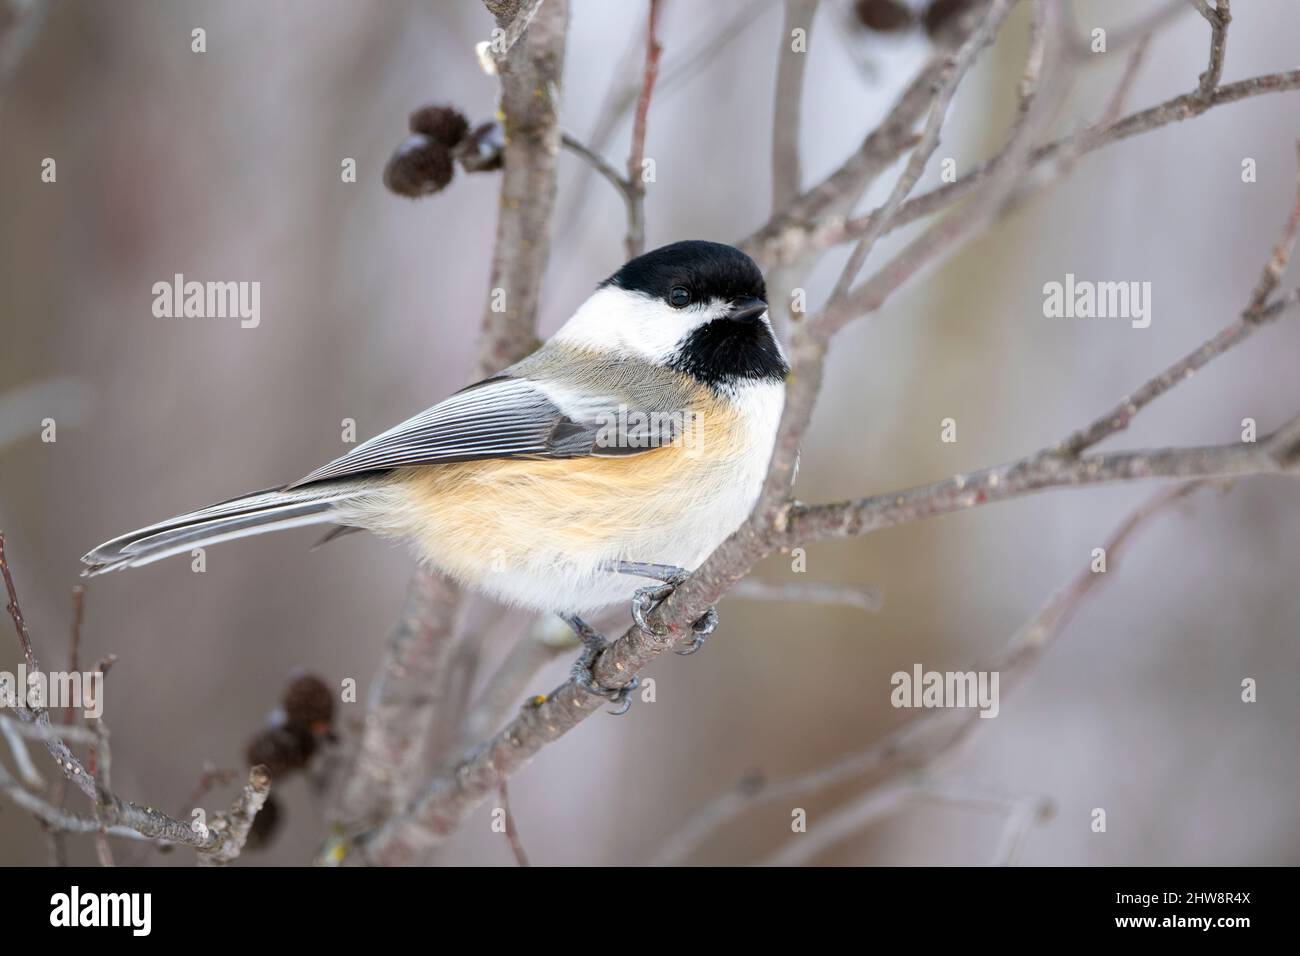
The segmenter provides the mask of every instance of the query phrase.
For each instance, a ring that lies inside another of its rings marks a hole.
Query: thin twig
[[[84,613],[85,586],[77,585],[72,588],[73,617],[70,641],[68,672],[75,673],[79,672],[79,659],[81,632]],[[66,859],[66,849],[64,845],[64,834],[56,829],[51,829],[49,833],[52,855],[61,865]],[[52,801],[55,806],[63,808],[66,798],[67,778],[61,774],[55,784]],[[75,722],[76,708],[70,700],[64,711],[63,724],[69,726]]]
[[[641,235],[640,242],[644,245],[644,226],[643,217],[644,191],[638,189],[637,185],[623,176],[612,163],[570,133],[563,132],[561,142],[563,146],[582,159],[613,186],[624,203],[627,221],[625,246],[629,248],[636,240],[639,231]]]
[[[1027,199],[1032,189],[1022,184],[1022,170],[1035,138],[1047,125],[1056,104],[1069,90],[1061,72],[1046,97],[1042,95],[1044,65],[1055,56],[1060,10],[1056,4],[1040,2],[1035,5],[1029,48],[1020,83],[1018,114],[999,153],[990,162],[990,173],[978,198],[971,207],[934,224],[895,255],[877,273],[853,289],[847,287],[862,260],[851,258],[824,310],[809,324],[811,332],[825,342],[851,320],[880,308],[891,294],[923,267],[937,262],[945,253],[987,228],[998,216]],[[899,213],[899,206],[887,203],[864,218],[865,232],[855,252],[863,249],[863,243],[872,243],[890,229],[890,221]]]
[[[1258,76],[1218,87],[1210,97],[1203,99],[1196,92],[1184,94],[1108,123],[1104,121],[1034,149],[1026,175],[1050,162],[1058,162],[1062,155],[1075,158],[1132,137],[1198,116],[1210,109],[1262,95],[1300,90],[1300,69]],[[857,238],[870,226],[870,215],[849,221],[834,216],[803,221],[787,221],[771,224],[744,241],[743,247],[761,264],[785,262],[827,246]],[[949,207],[982,189],[997,170],[992,160],[958,176],[957,181],[937,186],[904,202],[885,231],[886,234]]]
[[[1206,0],[1194,0],[1194,5],[1211,26],[1209,61],[1207,68],[1200,76],[1198,90],[1203,99],[1210,97],[1218,87],[1222,76],[1228,28],[1231,19],[1230,0],[1216,0],[1216,6],[1212,9]]]
[[[864,830],[873,823],[893,813],[919,793],[923,785],[917,781],[905,779],[871,791],[829,815],[805,832],[790,837],[780,850],[762,861],[759,865],[771,867],[786,867],[806,864],[827,849]]]
[[[1012,798],[969,785],[903,774],[901,779],[870,790],[828,814],[805,832],[793,836],[776,852],[765,859],[760,866],[800,866],[812,862],[816,857],[912,802],[930,801],[1003,813],[1008,818],[995,860],[1000,865],[1009,865],[1033,822],[1041,818],[1043,802]]]
[[[110,833],[119,827],[126,827],[150,839],[189,846],[202,852],[237,855],[239,848],[227,845],[224,836],[211,832],[200,834],[187,825],[151,808],[123,800],[101,785],[95,777],[69,749],[60,735],[50,724],[47,709],[31,709],[24,704],[17,709],[21,719],[37,726],[49,752],[65,775],[90,799],[95,812],[93,822],[95,831],[102,828]],[[5,547],[4,534],[0,531],[0,573],[5,583],[9,612],[32,671],[40,671],[21,610]],[[57,816],[63,812],[54,807]]]
[[[989,11],[952,57],[941,68],[938,93],[932,99],[920,139],[886,201],[877,213],[873,214],[871,222],[851,254],[835,285],[830,300],[833,306],[844,298],[879,236],[883,234],[893,216],[915,186],[929,160],[938,146],[944,119],[957,88],[979,53],[991,40],[1012,8],[1014,0],[992,0]]]
[[[1167,448],[1094,455],[1070,459],[1048,450],[1003,465],[983,469],[919,487],[833,504],[790,507],[787,533],[790,541],[803,542],[858,536],[901,524],[1020,497],[1048,489],[1159,478],[1180,479],[1220,479],[1272,474],[1294,474],[1300,461],[1300,416],[1295,417],[1256,445],[1242,443],[1186,448]]]
[[[677,865],[685,862],[717,832],[754,806],[791,803],[869,775],[875,784],[857,800],[863,814],[879,815],[891,811],[914,791],[915,781],[906,778],[953,750],[981,720],[969,710],[923,711],[884,738],[861,751],[851,753],[830,764],[768,784],[743,786],[720,795],[692,814],[679,829],[662,842],[652,862],[656,865]],[[1050,641],[1059,636],[1091,590],[1113,575],[1094,574],[1089,566],[1079,573],[1064,589],[1052,596],[1027,624],[1020,628],[997,655],[976,669],[1001,673],[1000,694],[1005,694]],[[1128,516],[1108,538],[1104,546],[1113,572],[1133,537],[1154,517],[1201,486],[1197,481],[1160,492]]]
[[[1056,487],[1076,487],[1091,483],[1152,478],[1214,478],[1293,473],[1300,464],[1300,419],[1299,415],[1256,446],[1239,444],[1198,448],[1149,450],[1083,458],[1068,462],[1048,453],[904,492],[831,505],[790,507],[785,531],[768,540],[731,538],[734,547],[721,549],[647,617],[662,633],[652,635],[633,627],[601,654],[595,663],[595,678],[606,686],[620,686],[675,643],[756,561],[779,545],[863,534],[903,523]],[[529,702],[509,725],[435,779],[408,815],[395,817],[366,837],[364,848],[370,861],[393,864],[414,862],[458,828],[460,820],[549,742],[558,739],[599,708],[605,699],[588,693],[571,680],[548,695]]]
[[[1197,448],[1154,449],[1066,460],[1053,448],[1007,464],[907,491],[832,505],[804,506],[766,495],[752,519],[649,616],[656,634],[631,629],[600,654],[595,663],[595,678],[605,686],[620,686],[690,630],[690,625],[758,561],[775,549],[822,537],[866,533],[882,527],[1056,487],[1145,478],[1201,478],[1293,473],[1300,461],[1300,420],[1299,416],[1254,446],[1240,444]],[[396,817],[365,837],[363,848],[367,860],[387,863],[416,861],[456,829],[463,817],[542,747],[567,732],[603,703],[570,681],[549,695],[531,700],[513,722],[435,778],[408,815]],[[808,391],[814,398],[826,344],[793,344],[791,358],[798,375],[813,381]],[[784,440],[779,437],[771,471],[775,475],[792,466],[801,432],[796,428]],[[1232,86],[1219,88],[1208,106],[1285,82],[1251,83],[1240,92]],[[897,114],[893,144],[909,142],[911,124]],[[914,117],[925,111],[931,97],[915,94]],[[1122,134],[1129,120],[1119,120],[1101,139]],[[1029,164],[1048,154],[1026,149]]]
[[[772,211],[774,215],[784,210],[799,192],[802,179],[799,141],[801,130],[801,108],[809,46],[799,51],[792,49],[791,36],[794,29],[803,29],[807,43],[811,43],[812,27],[819,0],[785,0],[784,22],[778,48],[778,67],[773,115],[772,156]]]
[[[681,86],[708,64],[721,62],[720,53],[762,18],[758,14],[768,0],[749,0],[720,25],[688,42],[680,51],[665,57],[656,86],[660,98]],[[598,110],[598,117],[585,141],[593,152],[600,154],[606,150],[624,118],[634,109],[642,90],[643,69],[641,51],[645,46],[644,31],[632,38],[627,50],[620,58],[619,74]],[[570,231],[581,213],[589,192],[586,188],[588,174],[585,170],[574,182],[559,221],[557,235],[565,235]]]
[[[201,865],[215,866],[228,864],[238,857],[244,846],[256,816],[269,797],[271,781],[268,769],[259,764],[249,771],[248,781],[233,803],[228,813],[218,815],[209,827],[216,840],[215,848],[210,852],[201,855],[199,861]]]
[[[627,163],[627,181],[631,196],[628,231],[625,243],[627,258],[631,259],[641,254],[645,248],[645,228],[644,209],[646,182],[643,169],[648,113],[658,73],[662,47],[658,39],[657,28],[661,0],[649,0],[646,39],[646,50],[641,90],[635,109],[630,151]]]
[[[6,734],[11,733],[26,739],[36,740],[45,743],[54,738],[59,738],[76,743],[91,744],[96,739],[93,731],[87,728],[75,726],[50,725],[46,726],[34,722],[30,723],[21,721],[0,712],[0,727]]]
[[[4,715],[0,715],[0,733],[5,739],[13,756],[15,765],[25,785],[42,791],[45,787],[45,781],[33,762],[25,743],[24,734],[18,731],[23,726]]]
[[[505,834],[517,864],[521,867],[527,867],[531,866],[530,862],[522,843],[510,805],[508,793],[507,782],[503,779],[500,783],[498,791],[504,815]]]
[[[575,644],[567,627],[557,620],[548,616],[518,638],[469,709],[463,722],[459,743],[459,752],[463,752],[495,732],[525,696],[531,684],[543,667],[567,653],[571,653]],[[550,632],[539,633],[539,629],[552,627],[552,620],[564,630],[555,641]]]
[[[18,602],[16,591],[5,550],[5,540],[3,532],[0,532],[0,570],[8,598],[6,609],[13,622],[29,674],[39,671],[38,665],[27,626]]]
[[[1149,404],[1192,375],[1212,360],[1245,340],[1261,327],[1282,315],[1300,298],[1300,289],[1266,306],[1266,302],[1278,286],[1291,257],[1300,227],[1300,141],[1297,145],[1297,171],[1294,202],[1282,234],[1273,249],[1240,319],[1221,330],[1197,348],[1148,381],[1114,408],[1068,438],[1061,447],[1065,454],[1075,456],[1112,435],[1127,428],[1134,416]]]

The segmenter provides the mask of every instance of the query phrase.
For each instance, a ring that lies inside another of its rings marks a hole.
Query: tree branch
[[[646,51],[642,83],[634,115],[631,143],[627,166],[627,182],[629,190],[629,223],[625,246],[627,258],[631,260],[645,251],[645,224],[644,220],[645,180],[642,168],[644,160],[648,113],[657,76],[662,49],[657,36],[657,26],[661,0],[650,0],[646,34]]]
[[[792,50],[791,35],[796,28],[803,29],[809,43],[818,0],[785,0],[784,24],[778,49],[778,67],[773,115],[772,156],[772,211],[774,215],[785,209],[798,194],[802,179],[799,141],[801,130],[801,109],[808,50]]]
[[[679,865],[685,862],[717,832],[755,806],[792,803],[860,778],[867,778],[871,784],[853,803],[864,814],[874,806],[872,818],[891,811],[914,792],[904,775],[917,773],[953,751],[980,722],[977,710],[922,711],[864,750],[849,754],[830,764],[774,782],[749,781],[713,799],[692,814],[678,830],[662,841],[651,865]],[[1086,567],[1064,589],[1049,599],[1033,618],[1017,631],[999,653],[976,669],[1001,673],[1000,693],[1011,689],[1051,641],[1059,637],[1087,595],[1107,578]],[[1130,514],[1104,543],[1112,572],[1136,534],[1161,512],[1201,486],[1201,482],[1192,482],[1161,492]]]
[[[351,832],[371,824],[397,807],[424,770],[423,759],[435,712],[445,695],[437,692],[455,649],[456,621],[462,596],[458,588],[440,576],[423,570],[414,574],[399,621],[390,636],[368,700],[360,738],[330,816],[335,825]]]
[[[1300,453],[1300,416],[1256,446],[1243,445],[1137,451],[1070,459],[1053,448],[1008,464],[915,489],[833,505],[803,506],[783,500],[805,421],[779,436],[764,497],[751,519],[648,617],[655,634],[631,628],[600,655],[595,664],[595,679],[604,686],[624,686],[643,667],[670,646],[758,560],[778,548],[825,537],[865,533],[883,527],[1049,488],[1156,477],[1194,478],[1294,472]],[[561,736],[604,703],[569,681],[547,696],[532,699],[511,723],[434,780],[408,814],[394,818],[365,836],[363,849],[370,862],[414,862],[458,827],[462,818],[545,745]],[[818,388],[825,342],[806,336],[791,344],[794,384],[801,385],[810,410]],[[893,127],[892,143],[910,141],[910,125],[947,88],[942,84],[926,98],[918,97],[915,82],[883,127]],[[1005,5],[994,2],[975,27],[985,41],[991,18],[1005,16]],[[1030,163],[1040,154],[1021,146]],[[1234,94],[1224,86],[1215,97]],[[900,219],[905,203],[896,208]]]
[[[992,0],[989,11],[975,29],[967,36],[956,53],[943,63],[939,76],[938,90],[932,98],[920,139],[885,203],[871,218],[871,222],[851,254],[831,294],[831,305],[837,304],[845,297],[874,244],[916,184],[939,143],[940,135],[947,111],[958,86],[982,49],[990,42],[1012,9],[1015,0]],[[1030,62],[1041,57],[1041,50],[1031,45]]]
[[[555,199],[556,157],[559,148],[558,101],[568,19],[568,0],[547,0],[536,10],[530,26],[506,57],[498,61],[506,141],[496,237],[491,273],[489,302],[484,311],[478,373],[482,377],[492,374],[533,351],[541,281],[549,255],[551,218]],[[503,28],[502,17],[518,15],[520,4],[509,0],[488,0],[487,5]]]
[[[1295,417],[1256,445],[1243,443],[1187,448],[1166,448],[1106,454],[1070,459],[1049,450],[1009,463],[909,489],[832,504],[807,506],[795,505],[789,510],[788,540],[802,543],[833,538],[858,536],[901,524],[1019,497],[1042,490],[1154,478],[1198,479],[1229,478],[1273,474],[1294,474],[1300,464],[1300,416]]]
[[[211,828],[202,833],[156,810],[121,799],[99,781],[70,750],[58,732],[50,724],[48,712],[45,708],[30,708],[22,701],[16,710],[23,721],[34,726],[47,749],[67,778],[90,799],[94,813],[93,831],[113,832],[118,828],[126,828],[152,840],[189,846],[201,852],[232,859],[237,855],[244,842],[235,829],[228,834]],[[40,670],[20,606],[6,551],[4,534],[0,531],[0,575],[3,579],[8,599],[7,609],[12,619],[31,672]],[[250,786],[257,788],[261,801],[254,806],[241,798],[232,811],[249,815],[249,823],[269,791],[269,780],[263,785],[250,779]],[[46,822],[55,826],[66,817],[60,809],[42,807],[37,814]],[[31,800],[18,797],[29,810],[35,807]],[[12,788],[0,787],[13,796]],[[96,734],[91,739],[102,742]]]
[[[595,680],[606,687],[625,686],[639,670],[689,632],[690,625],[766,554],[807,541],[856,534],[1050,488],[1149,478],[1201,478],[1295,473],[1300,466],[1300,415],[1259,443],[1130,451],[1081,457],[1053,447],[1013,462],[917,488],[835,504],[808,506],[788,500],[789,480],[818,391],[829,337],[850,316],[844,313],[828,324],[827,334],[796,334],[790,348],[793,372],[786,421],[778,438],[763,496],[751,519],[649,615],[650,633],[632,627],[601,653],[594,663]],[[847,213],[874,177],[910,146],[916,151],[890,193],[890,200],[860,226],[860,261],[876,239],[919,214],[928,197],[943,197],[928,212],[971,193],[979,193],[978,215],[937,225],[907,263],[909,275],[954,241],[952,236],[982,229],[1023,194],[1015,179],[1051,159],[1061,164],[1083,152],[1240,98],[1300,84],[1300,75],[1279,74],[1215,88],[1209,97],[1182,97],[1121,119],[1114,119],[1141,57],[1141,42],[1102,121],[1080,133],[1034,148],[1037,123],[1046,114],[1036,90],[1048,33],[1043,24],[1052,4],[1039,6],[1021,87],[1021,111],[1001,152],[962,183],[907,200],[927,157],[934,152],[945,106],[963,72],[1008,12],[1011,0],[994,0],[971,16],[971,30],[957,54],[932,58],[907,88],[886,119],[835,173],[807,192],[794,196],[785,209],[744,243],[759,258],[791,264],[808,256],[807,234],[828,235],[827,220]],[[406,812],[386,820],[358,841],[365,860],[378,863],[415,863],[459,826],[464,817],[540,750],[604,704],[569,680],[550,694],[532,698],[506,726],[438,775]],[[867,289],[881,301],[907,278],[891,274],[883,287],[880,274],[841,296],[849,306]],[[1255,321],[1287,306],[1285,299],[1265,305],[1271,287],[1260,301]],[[912,127],[927,113],[930,118],[919,138]]]
[[[1074,134],[1068,135],[1034,149],[1023,175],[1027,176],[1049,163],[1067,157],[1071,162],[1103,147],[1198,116],[1208,110],[1258,96],[1300,90],[1300,69],[1263,75],[1219,87],[1207,98],[1201,98],[1198,92],[1184,94],[1119,119],[1107,118]],[[784,220],[769,224],[745,241],[745,248],[761,265],[783,264],[836,244],[858,238],[873,222],[870,214],[850,220],[835,215],[801,221]],[[995,158],[959,176],[956,181],[939,186],[905,201],[884,230],[884,235],[947,208],[980,191],[997,171]]]
[[[1216,0],[1216,6],[1212,9],[1206,0],[1194,0],[1194,5],[1211,26],[1211,35],[1209,61],[1206,71],[1200,77],[1198,91],[1202,98],[1209,98],[1219,86],[1223,69],[1228,27],[1231,20],[1230,0]]]

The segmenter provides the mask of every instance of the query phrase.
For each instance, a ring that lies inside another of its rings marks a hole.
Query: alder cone
[[[868,30],[884,33],[900,32],[911,27],[915,18],[911,8],[901,0],[857,0],[854,9],[858,22]]]

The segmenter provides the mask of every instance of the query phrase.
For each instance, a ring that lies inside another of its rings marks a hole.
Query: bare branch
[[[463,597],[454,585],[435,574],[421,570],[413,577],[399,622],[391,634],[366,706],[366,717],[356,751],[331,814],[335,824],[351,831],[382,817],[401,801],[413,778],[423,771],[424,746],[434,710],[442,704],[441,694],[431,693],[448,667],[455,647],[457,609]]]
[[[1061,447],[1065,454],[1075,456],[1125,428],[1140,410],[1206,365],[1210,361],[1242,342],[1262,326],[1284,314],[1300,297],[1299,289],[1269,305],[1264,305],[1279,284],[1293,250],[1300,224],[1300,143],[1297,143],[1296,199],[1282,235],[1273,250],[1240,320],[1226,327],[1193,351],[1144,384],[1130,396],[1126,396],[1117,406],[1068,438]]]
[[[897,780],[870,790],[822,818],[816,827],[787,840],[780,850],[770,856],[759,865],[774,866],[798,866],[810,863],[819,855],[900,809],[909,802],[931,801],[1003,813],[1009,817],[995,858],[1000,865],[1010,864],[1030,825],[1044,816],[1044,808],[1052,805],[1041,798],[1035,800],[1017,799],[966,784],[904,776]]]
[[[505,59],[531,23],[544,0],[485,0],[485,4],[490,12],[496,17],[499,26],[505,30],[502,40],[495,52],[498,61]]]
[[[786,208],[755,232],[736,244],[764,267],[774,264],[794,264],[806,254],[804,237],[820,219],[846,216],[869,186],[907,149],[917,142],[911,130],[930,104],[934,86],[941,74],[945,57],[932,57],[921,69],[901,94],[884,121],[868,134],[857,151],[820,183],[795,198]]]
[[[865,533],[886,526],[1049,488],[1156,477],[1199,478],[1294,472],[1300,453],[1300,421],[1298,417],[1256,447],[1242,445],[1138,451],[1068,460],[1053,448],[1005,465],[899,493],[832,505],[804,506],[784,501],[784,491],[794,462],[804,421],[779,436],[764,497],[751,520],[649,616],[657,634],[631,629],[602,653],[595,664],[596,678],[604,686],[620,686],[688,631],[690,625],[758,560],[776,548],[823,537]],[[392,819],[366,837],[362,848],[371,862],[406,862],[417,860],[459,825],[459,820],[542,747],[566,732],[602,704],[569,681],[548,696],[535,698],[504,729],[436,778],[408,815]],[[791,345],[796,384],[802,387],[809,412],[818,388],[826,343],[810,336],[797,337]],[[1043,151],[1030,151],[1027,136],[1016,143],[1016,150],[1033,162]],[[924,111],[929,98],[919,98],[911,117]],[[907,131],[912,123],[902,124],[899,106],[891,118]],[[1237,95],[1230,87],[1223,87],[1215,97]],[[1003,9],[994,3],[989,17]]]
[[[0,531],[0,575],[2,575],[8,598],[6,609],[12,620],[17,634],[21,650],[29,672],[40,671],[35,655],[29,632],[19,604],[14,583],[4,548],[4,535]]]
[[[992,866],[1010,866],[1014,864],[1030,831],[1036,823],[1044,822],[1054,815],[1056,808],[1054,802],[1044,796],[1035,800],[1022,800],[1008,808],[1009,812],[992,859]]]
[[[94,732],[84,727],[47,725],[43,726],[38,723],[25,723],[0,712],[0,728],[6,735],[13,734],[26,739],[36,740],[44,743],[55,737],[60,737],[67,741],[88,744],[94,743],[96,739]]]
[[[1211,8],[1206,0],[1194,0],[1196,8],[1211,26],[1211,35],[1209,61],[1206,71],[1200,75],[1198,91],[1203,98],[1209,98],[1219,86],[1223,69],[1228,28],[1231,19],[1230,0],[1216,0],[1216,6]]]
[[[478,368],[481,376],[492,374],[529,353],[537,345],[535,332],[541,279],[549,256],[549,229],[555,195],[555,163],[560,141],[557,110],[568,17],[568,0],[547,0],[537,10],[529,28],[507,57],[499,61],[506,142],[495,244],[490,283],[493,292],[483,314],[483,329]],[[508,12],[517,14],[520,4],[501,0],[488,4],[490,10]]]
[[[489,300],[483,316],[478,375],[490,375],[529,353],[536,346],[536,322],[541,282],[548,258],[556,183],[556,158],[562,137],[558,124],[558,102],[569,14],[569,0],[548,0],[539,6],[531,3],[532,21],[509,53],[498,61],[506,142]],[[330,815],[348,834],[388,815],[418,783],[433,727],[433,708],[446,703],[450,692],[465,690],[449,686],[457,634],[455,623],[466,609],[458,588],[423,570],[413,578],[401,622],[390,639],[368,707],[366,721],[353,763]],[[524,0],[484,0],[502,28],[518,20]],[[440,715],[448,729],[459,722],[460,712],[444,706]]]
[[[808,863],[821,853],[894,812],[921,792],[924,785],[918,781],[904,779],[871,791],[827,816],[809,831],[788,839],[781,849],[764,860],[760,865],[778,867],[798,866]]]
[[[982,472],[906,492],[836,505],[791,508],[783,543],[852,535],[1052,487],[1074,486],[1101,481],[1158,477],[1199,478],[1294,472],[1300,460],[1300,415],[1257,446],[1244,445],[1135,452],[1065,461],[1049,453]],[[390,864],[413,863],[457,828],[461,819],[508,777],[547,744],[568,732],[604,702],[569,681],[548,696],[532,699],[509,725],[435,780],[408,816],[394,818],[366,839],[362,848],[371,862]],[[731,538],[732,547],[721,549],[648,617],[663,632],[661,637],[632,628],[602,653],[596,664],[596,679],[606,686],[620,686],[689,631],[690,625],[775,544],[755,537],[751,540]]]
[[[978,199],[970,207],[935,224],[900,251],[872,277],[850,291],[848,283],[856,273],[862,258],[852,257],[822,314],[809,322],[812,332],[825,341],[851,320],[880,308],[892,293],[919,271],[970,237],[981,232],[1009,208],[1021,204],[1032,192],[1032,187],[1022,185],[1023,169],[1035,137],[1047,126],[1057,102],[1069,91],[1063,77],[1043,96],[1039,94],[1050,45],[1054,54],[1057,45],[1051,39],[1059,30],[1060,7],[1042,1],[1035,6],[1028,53],[1020,84],[1020,99],[1017,117],[1000,152],[989,163],[990,172]],[[849,227],[863,234],[855,254],[887,232],[900,207],[888,203]]]
[[[778,68],[773,116],[772,153],[772,210],[774,215],[785,209],[798,194],[802,180],[799,140],[801,129],[801,109],[808,50],[792,50],[791,35],[796,28],[803,29],[809,42],[818,0],[785,0],[785,16],[778,49]]]
[[[938,91],[932,99],[920,139],[885,203],[871,218],[871,222],[853,251],[836,284],[831,296],[832,307],[845,297],[874,244],[916,184],[939,143],[940,134],[947,111],[958,86],[980,52],[992,39],[1012,8],[1014,0],[992,0],[989,10],[979,24],[965,39],[956,53],[944,62],[939,75]]]
[[[94,833],[100,831],[101,823],[90,815],[79,814],[59,808],[24,789],[19,783],[10,776],[6,768],[0,763],[0,790],[19,807],[30,812],[53,832],[64,833]],[[107,829],[110,836],[143,841],[149,839],[142,834],[130,828],[118,826]]]
[[[627,179],[608,160],[570,133],[564,131],[561,142],[563,146],[587,162],[590,167],[601,174],[616,189],[625,202],[633,202],[632,189]],[[629,220],[632,213],[629,209]]]
[[[990,41],[1011,10],[1011,3],[994,3],[988,6],[954,55],[936,61],[921,72],[933,76],[927,123],[912,156],[883,206],[872,214],[867,231],[849,259],[822,314],[794,326],[789,347],[792,373],[787,384],[785,404],[763,492],[743,533],[760,537],[778,523],[794,477],[800,443],[809,425],[821,387],[825,356],[831,336],[860,309],[859,290],[849,291],[849,286],[873,244],[896,214],[937,144],[944,114],[958,84],[984,45]],[[1010,143],[1001,158],[1002,182],[990,192],[978,215],[937,228],[946,229],[955,224],[959,231],[949,237],[934,233],[922,239],[954,242],[970,230],[980,227],[1001,208],[1001,195],[1011,188],[1017,160],[1037,125],[1018,123],[1014,130],[1014,151]],[[883,129],[893,127],[897,133],[908,133],[910,124],[912,108],[913,89],[904,94],[888,122],[868,137],[868,143]],[[1036,90],[1036,69],[1032,64],[1025,68],[1032,82],[1021,87],[1032,95]],[[1026,116],[1040,117],[1045,109],[1026,107]],[[1033,60],[1038,53],[1031,43],[1029,59]],[[896,261],[882,270],[889,274]],[[806,251],[793,257],[801,261]],[[784,235],[778,226],[777,237]]]
[[[1184,94],[1119,119],[1104,119],[1078,132],[1034,149],[1026,175],[1050,162],[1075,161],[1081,156],[1117,142],[1197,116],[1210,109],[1254,97],[1300,89],[1300,69],[1260,76],[1218,87],[1208,99],[1201,99],[1198,93]],[[858,238],[871,224],[871,214],[850,220],[834,215],[803,221],[784,220],[770,224],[746,240],[746,250],[762,263],[782,263],[844,241]],[[885,230],[886,234],[953,205],[984,188],[997,169],[996,158],[958,176],[957,180],[934,188],[904,202]],[[1129,71],[1135,69],[1139,60],[1131,57]]]
[[[210,828],[216,836],[217,842],[213,850],[200,856],[200,863],[204,865],[223,865],[236,859],[243,848],[257,814],[264,805],[270,793],[270,775],[266,766],[258,765],[250,770],[247,783],[227,814],[219,815]]]
[[[562,133],[562,145],[581,158],[613,186],[624,203],[627,221],[627,229],[625,237],[625,249],[638,248],[644,252],[644,184],[624,177],[609,161],[569,132]]]
[[[149,807],[122,800],[100,782],[69,749],[59,733],[51,726],[47,709],[31,709],[23,701],[17,709],[22,720],[36,727],[49,752],[68,779],[90,798],[94,812],[94,829],[110,832],[119,827],[128,828],[147,838],[189,846],[201,851],[221,851],[225,840],[223,835],[212,832],[197,832],[189,826]],[[0,574],[3,578],[8,599],[8,609],[32,673],[40,670],[20,606],[5,548],[4,534],[0,531]],[[103,743],[103,737],[92,735],[91,739]],[[52,808],[56,817],[63,813],[56,808]],[[23,803],[30,808],[30,800]]]
[[[510,805],[507,784],[503,778],[499,786],[499,795],[505,819],[505,834],[517,864],[521,867],[527,867],[531,866],[530,862],[522,843]]]
[[[688,80],[707,64],[719,61],[719,54],[761,18],[757,14],[767,0],[748,0],[721,25],[689,42],[676,54],[668,56],[661,69],[656,88],[662,96]],[[645,39],[643,34],[635,38],[621,58],[619,74],[599,109],[597,120],[585,141],[593,152],[599,154],[607,149],[622,120],[633,110],[642,90],[644,73],[638,53],[644,47]],[[588,196],[586,175],[582,175],[574,182],[559,222],[559,234],[566,233],[573,226]]]
[[[549,632],[539,634],[536,626],[518,639],[469,710],[463,722],[459,745],[461,753],[486,738],[499,728],[507,716],[525,696],[531,683],[547,664],[573,649],[576,644],[568,627],[557,621],[563,631],[555,641]],[[553,619],[548,617],[537,623],[548,627]]]
[[[35,789],[44,789],[45,781],[33,762],[25,744],[24,735],[19,730],[26,727],[0,713],[0,733],[5,739],[9,747],[19,774],[26,785]]]
[[[644,162],[648,112],[658,73],[662,48],[657,36],[657,24],[662,0],[650,0],[646,36],[646,51],[642,84],[635,111],[631,144],[627,166],[627,182],[631,197],[629,208],[629,226],[626,241],[626,251],[628,260],[645,251],[645,230],[644,215],[645,181],[642,168]]]
[[[1068,459],[1050,450],[1023,459],[911,489],[835,504],[791,507],[788,528],[789,539],[802,542],[861,535],[905,523],[1002,501],[1047,489],[1154,478],[1196,479],[1229,478],[1270,474],[1294,474],[1300,459],[1300,416],[1296,417],[1256,445],[1241,443],[1193,448],[1169,448],[1107,454]]]
[[[974,709],[921,712],[884,738],[861,751],[851,753],[833,763],[771,783],[750,782],[718,796],[692,814],[678,830],[660,843],[653,865],[677,865],[685,862],[717,832],[752,807],[797,801],[863,777],[873,782],[856,802],[857,819],[873,819],[891,811],[915,792],[915,783],[902,776],[920,771],[957,747],[980,722]],[[1008,690],[1054,638],[1059,636],[1086,596],[1109,576],[1094,574],[1088,566],[1064,589],[1052,597],[1026,625],[1019,629],[995,657],[977,668],[1002,673],[1001,692]],[[1193,481],[1158,494],[1128,516],[1104,543],[1110,567],[1113,571],[1134,536],[1158,514],[1202,485]]]

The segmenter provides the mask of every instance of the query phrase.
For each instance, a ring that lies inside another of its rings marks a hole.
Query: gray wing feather
[[[291,488],[340,478],[410,466],[504,458],[561,458],[636,453],[651,450],[644,441],[608,441],[609,422],[618,422],[619,399],[611,397],[584,402],[582,414],[568,415],[536,383],[524,378],[501,376],[474,385],[371,439],[287,487]]]

